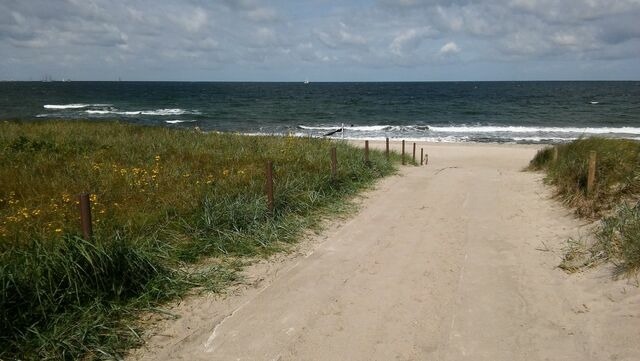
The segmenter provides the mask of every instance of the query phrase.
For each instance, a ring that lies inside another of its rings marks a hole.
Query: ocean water
[[[0,82],[0,119],[21,119],[35,121],[46,119],[120,120],[134,123],[173,127],[198,127],[203,130],[238,132],[253,134],[281,134],[356,139],[377,139],[390,138],[447,142],[488,142],[555,143],[592,135],[640,140],[640,81],[624,82],[427,82],[405,83],[233,83],[211,82]]]

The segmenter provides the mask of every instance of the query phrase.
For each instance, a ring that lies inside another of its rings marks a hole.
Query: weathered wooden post
[[[588,176],[587,181],[587,195],[591,195],[593,191],[595,179],[596,165],[596,151],[590,151],[589,156]]]
[[[424,160],[424,150],[425,149],[421,148],[420,164],[422,167]]]
[[[369,159],[369,141],[367,140],[365,140],[365,151],[364,149],[365,155],[365,161],[366,165],[368,165],[370,164]]]
[[[412,155],[413,163],[417,162],[416,161],[416,144],[414,141],[413,146],[413,157]]]
[[[84,240],[90,240],[92,237],[92,218],[91,214],[90,193],[82,193],[78,195],[80,215],[80,220],[82,233]]]
[[[334,181],[337,177],[337,152],[336,147],[332,147],[331,150],[331,176]]]
[[[554,146],[553,151],[553,159],[552,157],[553,163],[557,162],[558,156],[558,150],[557,146]]]
[[[267,196],[267,204],[269,213],[273,216],[274,210],[274,204],[273,181],[273,161],[267,161],[266,166],[266,181],[265,188]]]
[[[405,159],[405,140],[402,140],[402,165],[405,165],[406,164]]]
[[[385,151],[387,162],[389,159],[389,154],[390,156],[389,149],[389,139],[387,136],[386,141],[386,151]]]
[[[429,156],[427,153],[425,156],[425,165],[427,165],[428,164]]]

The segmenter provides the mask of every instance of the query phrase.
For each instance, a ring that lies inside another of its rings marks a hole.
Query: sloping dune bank
[[[569,275],[558,269],[566,239],[588,237],[590,227],[551,198],[550,190],[542,184],[542,174],[522,171],[539,146],[475,144],[417,144],[418,158],[422,147],[429,156],[428,166],[404,166],[398,175],[387,178],[365,195],[359,212],[347,220],[334,222],[320,235],[303,243],[298,253],[258,263],[247,270],[247,282],[223,296],[193,297],[170,310],[181,318],[158,325],[145,348],[133,352],[131,359],[154,360],[574,360],[640,360],[640,293],[635,280],[612,280],[608,266]],[[412,143],[406,143],[407,154],[411,157]],[[384,148],[384,142],[374,142],[370,146]],[[399,151],[399,142],[391,145]]]

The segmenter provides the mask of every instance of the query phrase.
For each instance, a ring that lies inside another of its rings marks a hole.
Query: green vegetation
[[[539,151],[530,164],[530,170],[544,170],[547,174],[545,180],[556,188],[557,194],[567,205],[576,209],[578,215],[594,219],[603,218],[596,234],[596,243],[588,246],[576,247],[574,243],[564,260],[570,265],[577,255],[586,255],[586,260],[580,261],[581,265],[590,265],[601,260],[609,260],[617,264],[617,273],[636,272],[640,267],[640,202],[640,143],[628,140],[593,138],[588,138],[557,146],[557,160],[554,161],[554,149],[549,147]],[[589,151],[595,151],[597,156],[594,188],[590,195],[586,193]]]
[[[369,167],[363,163],[363,151],[340,142],[290,137],[252,137],[110,123],[58,122],[37,123],[0,122],[0,359],[42,359],[113,358],[140,342],[137,319],[142,311],[152,311],[161,303],[195,289],[217,291],[237,279],[236,272],[248,257],[265,256],[284,249],[299,238],[304,230],[316,226],[323,216],[343,210],[350,196],[371,184],[375,179],[393,172],[399,156],[392,153],[392,162],[387,162],[383,153],[371,150]],[[89,242],[79,238],[77,194],[85,191],[92,193],[94,236]],[[266,160],[273,160],[275,169],[275,212],[269,215],[264,194],[264,174]],[[339,172],[334,180],[330,175],[330,149],[337,146]]]

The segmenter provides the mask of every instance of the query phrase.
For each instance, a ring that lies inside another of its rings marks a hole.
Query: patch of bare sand
[[[637,285],[625,280],[612,281],[606,267],[567,276],[558,266],[566,238],[587,237],[588,227],[551,199],[538,174],[521,171],[537,150],[534,146],[459,144],[419,144],[429,155],[428,167],[404,167],[399,175],[385,179],[364,199],[362,210],[347,221],[339,223],[305,245],[297,255],[284,256],[252,266],[248,271],[249,284],[237,287],[224,297],[213,296],[189,298],[171,310],[182,318],[161,324],[144,348],[133,353],[131,359],[154,360],[579,360],[640,360],[640,293]],[[383,142],[371,144],[383,148]]]

